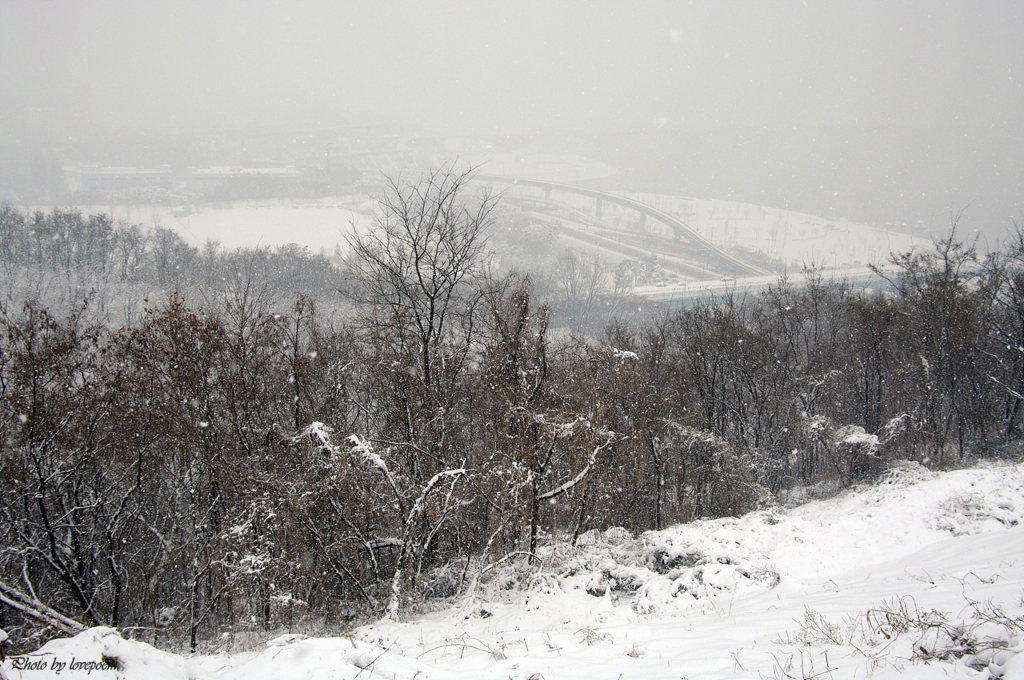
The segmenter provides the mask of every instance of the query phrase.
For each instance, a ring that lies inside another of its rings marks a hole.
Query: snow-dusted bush
[[[689,518],[736,516],[771,505],[773,501],[771,494],[760,482],[752,457],[738,451],[725,440],[711,433],[687,427],[676,427],[669,430],[666,440],[666,448],[678,458],[677,464],[680,471],[679,485],[676,490],[680,505],[687,509]]]

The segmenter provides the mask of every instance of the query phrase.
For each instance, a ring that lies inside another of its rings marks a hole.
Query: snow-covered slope
[[[460,601],[440,611],[401,623],[379,622],[341,638],[278,637],[257,654],[182,659],[121,638],[111,629],[92,629],[70,640],[53,641],[31,656],[32,660],[87,661],[117,660],[122,670],[63,671],[59,677],[165,679],[204,678],[260,680],[274,678],[520,678],[525,679],[728,678],[1024,678],[1024,465],[1005,465],[934,474],[912,465],[894,470],[884,483],[799,507],[753,513],[741,518],[703,521],[634,537],[622,530],[586,533],[576,546],[546,547],[540,568],[506,563],[486,573]],[[10,658],[3,667],[10,678],[56,677],[44,671],[16,671]]]

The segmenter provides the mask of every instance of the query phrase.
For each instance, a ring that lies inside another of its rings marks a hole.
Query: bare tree
[[[562,324],[568,327],[571,332],[578,334],[588,330],[589,325],[601,319],[600,308],[607,297],[609,275],[605,271],[601,260],[598,256],[570,248],[565,250],[557,259],[556,286],[558,293]]]
[[[460,171],[450,166],[426,174],[414,180],[389,179],[374,229],[350,237],[352,256],[349,263],[352,288],[347,292],[360,309],[366,382],[361,390],[368,431],[363,433],[387,478],[395,501],[382,507],[400,548],[387,612],[393,616],[436,547],[440,529],[456,520],[449,511],[456,483],[465,471],[470,404],[469,363],[477,334],[477,315],[488,275],[483,257],[485,236],[497,198],[469,191],[473,170]],[[448,488],[439,504],[440,488]]]
[[[486,271],[483,255],[485,234],[496,199],[486,193],[472,197],[469,185],[474,173],[447,167],[429,173],[415,181],[389,179],[386,193],[380,200],[376,228],[349,238],[351,275],[355,285],[348,294],[362,309],[376,358],[394,362],[403,369],[391,375],[392,385],[382,387],[398,397],[390,434],[383,434],[384,443],[401,448],[408,474],[423,481],[437,471],[451,445],[449,423],[459,402],[459,388],[474,337],[475,316]]]

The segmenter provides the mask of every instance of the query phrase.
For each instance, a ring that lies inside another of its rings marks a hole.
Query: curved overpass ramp
[[[749,276],[764,275],[764,271],[736,257],[720,248],[672,215],[655,207],[627,197],[592,189],[546,181],[525,179],[494,175],[478,174],[474,180],[491,183],[498,183],[543,189],[548,198],[552,191],[576,194],[595,199],[596,201],[617,204],[639,212],[643,219],[651,218],[665,225],[673,234],[676,239],[687,242],[694,250],[698,251],[706,258],[715,260],[738,275]]]

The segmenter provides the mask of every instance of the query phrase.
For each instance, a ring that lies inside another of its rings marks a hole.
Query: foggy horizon
[[[965,227],[997,236],[1024,207],[1024,5],[1018,2],[720,3],[526,2],[496,3],[130,2],[0,2],[0,142],[60,146],[62,162],[99,162],[96,139],[113,139],[124,164],[156,164],[160,153],[130,155],[139,138],[253,130],[386,129],[404,137],[491,137],[507,146],[575,153],[617,166],[623,188],[756,202],[854,219],[948,222],[948,213],[967,206]]]

